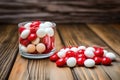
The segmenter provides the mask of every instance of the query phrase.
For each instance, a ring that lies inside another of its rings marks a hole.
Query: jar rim
[[[33,22],[31,21],[24,21],[26,22],[22,22],[18,23],[18,27],[22,27],[20,26],[24,25],[29,22]],[[52,26],[50,27],[55,27],[56,25],[56,23],[49,21],[47,22],[50,22],[54,25]],[[47,21],[39,21],[42,23],[43,23]]]

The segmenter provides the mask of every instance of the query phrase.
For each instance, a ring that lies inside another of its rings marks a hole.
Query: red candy
[[[38,27],[39,27],[40,21],[36,21],[32,22],[33,23],[29,26],[31,27],[35,27],[33,28]]]
[[[56,53],[54,54],[50,57],[50,60],[54,62],[58,60],[59,58]]]
[[[75,50],[73,51],[71,46],[71,48],[67,47],[63,48],[60,50],[60,53],[61,53],[66,56],[62,57],[61,56],[58,60],[58,56],[59,54],[56,54],[50,57],[51,62],[52,61],[56,61],[56,65],[59,67],[64,67],[62,66],[67,65],[67,60],[72,57],[76,59],[78,67],[79,66],[84,66],[89,67],[87,66],[86,65],[92,66],[91,65],[93,66],[91,67],[95,66],[93,64],[89,62],[88,64],[87,62],[85,66],[84,63],[85,64],[84,60],[85,62],[87,58],[87,61],[89,59],[94,60],[93,63],[94,61],[96,65],[102,64],[105,65],[110,65],[112,61],[110,58],[103,56],[104,52],[103,51],[104,49],[100,47],[94,47],[95,50],[94,53],[95,56],[92,58],[86,57],[84,53],[86,51],[81,49],[79,51],[77,48],[75,52]],[[77,64],[73,61],[72,60],[72,59],[70,60],[71,64]],[[69,64],[68,66],[70,67]],[[57,55],[57,59],[56,57]]]
[[[27,39],[22,39],[20,42],[22,45],[26,46],[31,42]],[[20,39],[21,39],[21,38],[20,37]]]
[[[66,57],[75,57],[76,56],[74,51],[70,50],[66,52]]]
[[[45,44],[47,49],[46,50],[44,53],[46,53],[50,52],[53,48],[53,42],[50,36],[46,35],[42,40],[42,44],[43,42]]]
[[[28,36],[28,40],[31,41],[35,40],[37,37],[37,35],[32,33]]]
[[[84,54],[84,51],[86,50],[81,49],[77,51],[77,54]]]
[[[98,49],[94,52],[95,56],[102,57],[104,53],[103,50],[104,49]]]
[[[21,32],[26,29],[26,27],[25,29],[22,25],[22,27],[19,27],[19,33],[23,33]]]
[[[59,58],[56,62],[56,65],[59,67],[63,67],[66,63],[66,62],[62,57],[60,60]]]
[[[83,54],[78,54],[77,53],[76,58],[85,58],[87,57]]]
[[[102,58],[100,57],[95,56],[93,59],[94,59],[96,65],[97,64],[101,64],[102,60]]]
[[[111,59],[107,57],[103,57],[102,62],[103,65],[110,65],[111,63]]]
[[[84,60],[85,62],[86,58],[77,58],[77,63],[79,66],[83,66],[84,64]]]

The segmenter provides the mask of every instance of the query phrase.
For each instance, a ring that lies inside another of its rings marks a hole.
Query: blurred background
[[[57,23],[119,23],[120,21],[120,14],[119,16],[120,10],[120,0],[0,0],[0,23],[17,23],[29,20],[46,20],[53,21]]]

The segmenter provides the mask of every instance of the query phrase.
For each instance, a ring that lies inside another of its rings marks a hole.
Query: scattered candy
[[[110,58],[111,60],[115,60],[116,58],[115,54],[111,53],[113,52],[108,52],[105,56]]]
[[[56,64],[58,67],[62,67],[66,65],[66,66],[71,67],[75,67],[76,65],[80,66],[84,66],[90,68],[90,67],[94,67],[96,63],[96,65],[98,65],[102,64],[103,65],[110,65],[113,59],[114,61],[116,57],[114,53],[110,52],[109,52],[106,50],[100,47],[94,47],[96,46],[92,47],[79,46],[77,47],[66,47],[61,49],[50,57],[51,62],[52,61],[57,63]]]
[[[95,61],[92,59],[86,59],[84,62],[85,67],[94,67],[95,65]]]
[[[111,59],[107,57],[103,57],[102,60],[102,64],[105,65],[110,65],[111,63]]]
[[[66,62],[67,64],[67,66],[72,67],[74,67],[75,66],[77,61],[76,62],[76,58],[72,57],[68,58]]]
[[[63,67],[66,63],[64,59],[62,58],[61,58],[56,61],[56,65],[59,67]]]

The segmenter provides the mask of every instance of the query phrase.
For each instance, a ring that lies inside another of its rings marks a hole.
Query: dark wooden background
[[[54,21],[58,23],[84,23],[82,22],[89,23],[116,23],[120,22],[120,0],[0,0],[0,23],[17,23],[23,21],[30,20],[34,20],[38,19],[43,20],[47,20]]]

